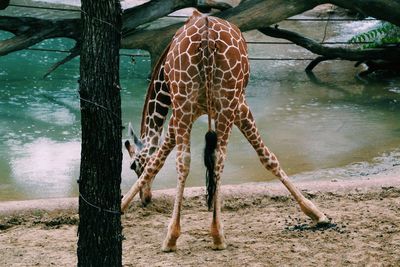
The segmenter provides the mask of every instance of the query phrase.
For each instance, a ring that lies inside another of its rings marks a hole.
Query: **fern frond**
[[[400,27],[397,26],[388,22],[381,22],[374,28],[366,32],[361,33],[357,34],[348,40],[349,43],[369,43],[361,45],[361,49],[364,49],[381,47],[388,44],[400,44]]]

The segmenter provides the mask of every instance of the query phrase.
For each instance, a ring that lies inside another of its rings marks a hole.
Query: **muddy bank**
[[[333,221],[329,228],[315,228],[280,184],[250,184],[224,187],[223,219],[228,246],[224,251],[211,251],[211,238],[208,231],[212,214],[207,211],[202,188],[187,189],[185,198],[182,223],[182,234],[178,242],[178,252],[166,254],[160,250],[173,205],[172,190],[157,191],[153,203],[149,206],[143,209],[136,200],[123,217],[124,250],[123,255],[125,266],[297,266],[366,266],[398,266],[400,262],[400,182],[399,175],[391,175],[347,181],[303,182],[298,184],[304,191]],[[76,199],[47,201],[47,203],[69,204],[68,209],[33,209],[26,204],[19,206],[26,208],[12,211],[4,209],[5,203],[1,203],[0,228],[0,250],[2,254],[0,266],[72,266],[76,264],[76,234],[78,219],[76,208]]]

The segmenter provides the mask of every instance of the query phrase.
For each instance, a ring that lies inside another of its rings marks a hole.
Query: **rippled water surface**
[[[378,172],[400,164],[400,79],[389,75],[373,75],[367,79],[357,79],[353,63],[333,61],[320,64],[315,70],[313,75],[308,75],[303,71],[309,61],[266,61],[252,60],[251,65],[251,78],[247,91],[247,98],[255,117],[262,136],[273,152],[277,154],[285,170],[296,178],[330,179],[336,177],[350,178],[354,175]],[[79,102],[77,96],[79,72],[79,59],[75,59],[59,68],[47,78],[41,78],[50,66],[64,57],[63,53],[24,50],[0,58],[0,200],[76,196],[77,192],[76,180],[79,175],[80,147],[80,123]],[[134,64],[129,57],[122,56],[121,63],[122,105],[124,126],[130,121],[139,132],[140,117],[150,69],[148,58],[137,58]],[[228,156],[223,177],[223,184],[270,180],[274,177],[262,168],[253,149],[235,128],[228,149]],[[204,136],[206,129],[206,118],[201,117],[194,127],[192,137],[192,158],[191,173],[187,182],[189,186],[204,185],[204,169],[201,162]],[[250,57],[307,58],[312,57],[309,53],[293,45],[265,45],[249,45]],[[176,181],[174,154],[173,152],[155,181],[154,188],[166,188],[175,187]],[[327,40],[347,40],[356,30],[369,25],[354,22],[330,25],[328,29],[330,35]],[[305,22],[283,24],[317,39],[321,37],[325,23]],[[66,50],[73,46],[73,42],[66,39],[46,40],[36,47]],[[123,174],[123,191],[137,179],[129,169],[127,156],[124,150]],[[248,40],[260,40],[263,36],[254,33],[246,35]],[[0,32],[0,40],[9,37],[8,33]],[[136,51],[122,51],[132,53]]]

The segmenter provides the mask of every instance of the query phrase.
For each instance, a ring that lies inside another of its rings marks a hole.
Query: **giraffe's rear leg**
[[[183,133],[176,140],[177,151],[176,160],[176,168],[178,176],[176,193],[172,217],[168,227],[168,231],[162,245],[162,252],[171,252],[176,251],[177,246],[176,245],[177,239],[179,238],[181,231],[180,221],[181,217],[181,213],[185,183],[189,172],[191,158],[190,153],[190,135],[192,123],[190,122],[186,129],[182,128],[181,129]]]
[[[218,152],[219,156],[218,157],[218,162],[216,168],[216,189],[214,197],[213,209],[213,213],[210,231],[213,240],[212,249],[215,250],[221,250],[226,249],[227,245],[224,233],[222,221],[221,216],[221,183],[220,179],[223,167],[223,159],[221,159],[226,157],[221,155],[221,147]]]
[[[289,179],[285,172],[281,168],[278,160],[275,155],[271,152],[269,150],[263,142],[257,129],[251,112],[246,102],[244,100],[239,106],[237,117],[235,121],[236,125],[256,151],[262,164],[275,175],[277,176],[293,196],[300,206],[301,210],[317,224],[323,224],[330,223],[328,219],[311,201],[304,197],[301,193]]]
[[[227,147],[229,138],[232,130],[233,124],[234,112],[228,110],[217,115],[215,126],[216,124],[217,139],[218,137],[217,147],[217,151],[215,169],[215,176],[216,188],[214,196],[213,205],[213,213],[211,227],[211,235],[213,239],[213,243],[212,248],[215,250],[221,250],[226,249],[227,245],[224,233],[221,215],[221,180],[220,180],[224,167],[224,162],[226,158]]]

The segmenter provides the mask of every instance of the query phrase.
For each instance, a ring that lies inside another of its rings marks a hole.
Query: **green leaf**
[[[371,42],[373,43],[361,45],[361,49],[375,48],[379,47],[385,44],[400,44],[400,27],[385,21],[381,21],[376,27],[368,31],[361,33],[356,34],[356,35],[349,39],[349,43]]]

